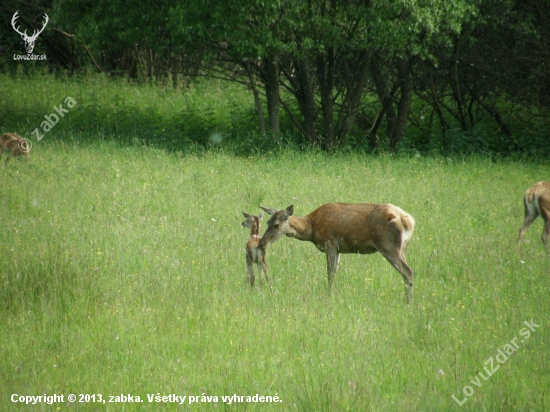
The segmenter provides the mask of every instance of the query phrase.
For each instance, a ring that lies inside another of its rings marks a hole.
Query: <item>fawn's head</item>
[[[242,227],[245,228],[251,228],[255,227],[257,232],[259,232],[260,222],[264,216],[263,212],[261,213],[257,216],[251,215],[243,211],[242,213],[246,220],[242,222]]]

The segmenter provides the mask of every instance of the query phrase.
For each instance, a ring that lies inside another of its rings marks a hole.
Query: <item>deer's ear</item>
[[[290,206],[286,208],[285,213],[285,217],[287,217],[287,218],[293,215],[293,210],[294,212],[293,205],[290,205]]]
[[[258,216],[258,220],[262,220],[264,216],[264,214],[262,211]]]
[[[243,211],[242,212],[243,216],[248,219],[250,216],[250,215]]]
[[[278,212],[278,210],[276,209],[271,208],[267,208],[260,206],[259,206],[260,208],[270,215],[272,215]]]

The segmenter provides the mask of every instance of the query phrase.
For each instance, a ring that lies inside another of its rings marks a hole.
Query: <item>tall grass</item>
[[[319,153],[282,151],[276,155],[237,156],[221,151],[187,153],[102,139],[82,143],[67,124],[79,114],[71,111],[54,129],[58,136],[33,142],[32,161],[13,161],[4,169],[0,197],[0,410],[27,409],[10,401],[11,395],[65,394],[63,404],[34,406],[35,410],[229,410],[221,395],[278,395],[282,403],[240,403],[237,410],[389,410],[547,410],[550,381],[548,370],[550,259],[540,240],[541,222],[537,221],[527,234],[521,257],[514,246],[523,217],[522,194],[531,183],[550,176],[549,166],[474,158],[462,159],[351,155],[327,156]],[[329,201],[394,203],[413,215],[417,224],[408,252],[408,262],[416,273],[414,303],[405,305],[405,288],[400,274],[378,254],[366,256],[342,255],[332,295],[327,292],[325,257],[311,245],[284,237],[267,250],[273,287],[247,287],[244,249],[249,231],[241,229],[241,211],[258,212],[258,205],[282,208],[294,203],[296,215],[302,215]],[[471,382],[489,359],[510,342],[531,319],[540,326],[498,370],[478,387]],[[217,396],[219,402],[198,404],[148,403],[147,394]],[[67,403],[67,394],[102,394],[107,404]],[[144,403],[109,404],[109,395],[139,395]],[[4,127],[33,128],[35,121],[11,123],[3,118]],[[463,387],[471,386],[474,392],[461,407],[452,398],[464,399]],[[109,86],[97,107],[104,107],[117,86]],[[42,114],[26,97],[17,105]],[[66,91],[54,89],[57,103]]]
[[[18,75],[0,74],[0,83],[4,87],[0,100],[0,126],[5,130],[12,130],[30,138],[33,131],[38,128],[44,138],[82,141],[113,140],[123,145],[150,145],[185,152],[200,152],[206,148],[223,147],[238,151],[262,150],[272,148],[275,144],[272,138],[258,139],[259,127],[256,117],[253,100],[249,92],[239,85],[212,80],[198,79],[190,84],[168,83],[140,84],[126,78],[111,79],[102,74],[89,74],[78,76],[69,76],[45,72],[28,75],[21,71]],[[41,126],[45,115],[56,114],[54,107],[62,104],[69,95],[78,104],[47,133],[42,133]]]

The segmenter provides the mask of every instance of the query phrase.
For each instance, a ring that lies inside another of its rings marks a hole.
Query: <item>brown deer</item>
[[[283,210],[260,207],[272,216],[268,222],[268,227],[258,246],[263,250],[284,235],[304,241],[310,241],[322,252],[326,252],[329,290],[331,289],[334,277],[337,272],[340,254],[345,253],[370,254],[380,252],[403,276],[407,289],[407,299],[409,303],[412,299],[413,289],[413,272],[406,262],[405,250],[414,229],[415,220],[400,208],[390,204],[371,204],[365,203],[357,204],[335,203],[327,203],[306,216],[301,217],[293,216],[293,209],[292,205]]]
[[[550,182],[537,182],[524,193],[525,218],[524,223],[520,229],[517,242],[517,246],[521,253],[520,243],[526,231],[537,217],[541,215],[545,223],[541,239],[546,248],[548,244],[548,238],[550,234]]]
[[[22,137],[16,134],[12,133],[6,133],[0,137],[0,159],[3,151],[8,153],[5,163],[7,164],[11,156],[24,156],[29,157],[30,147],[29,140]]]
[[[264,272],[268,283],[271,287],[269,278],[267,274],[267,264],[265,258],[266,253],[265,248],[261,248],[258,246],[261,240],[260,231],[260,222],[263,217],[263,212],[256,216],[251,215],[243,211],[242,213],[246,220],[242,224],[243,227],[251,229],[249,239],[246,246],[247,279],[252,288],[254,285],[255,276],[254,272],[253,265],[257,263],[260,283],[262,279],[262,271]]]

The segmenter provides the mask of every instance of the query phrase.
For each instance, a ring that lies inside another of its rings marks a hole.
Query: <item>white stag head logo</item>
[[[26,32],[21,32],[16,25],[16,21],[18,17],[18,12],[17,10],[13,16],[11,23],[14,29],[17,33],[21,35],[22,38],[25,42],[25,47],[28,54],[32,54],[35,44],[35,42],[38,36],[45,28],[49,20],[48,16],[45,12],[45,20],[41,29],[39,30],[34,30],[33,36],[28,36]]]

